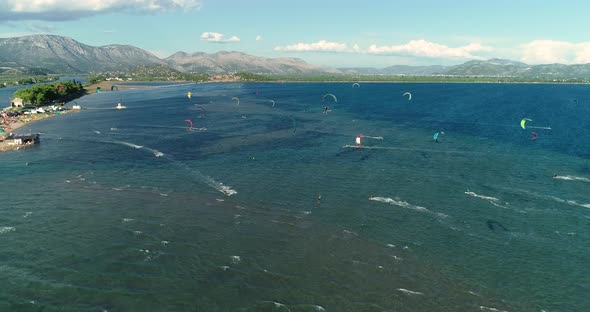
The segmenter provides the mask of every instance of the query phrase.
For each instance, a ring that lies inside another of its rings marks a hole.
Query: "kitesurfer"
[[[322,113],[324,113],[324,114],[328,112],[328,107],[326,107],[328,106],[324,107]]]
[[[440,134],[444,134],[444,132],[440,131],[442,132],[438,132],[434,133],[433,138],[433,139],[435,143],[439,143],[438,139],[439,135]]]

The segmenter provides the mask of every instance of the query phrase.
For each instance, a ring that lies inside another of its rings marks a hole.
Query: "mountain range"
[[[18,68],[19,73],[24,71],[58,73],[84,73],[129,70],[138,66],[165,65],[182,72],[212,74],[220,74],[240,72],[246,72],[262,74],[297,74],[402,75],[424,76],[435,75],[534,78],[590,78],[590,64],[578,64],[572,65],[556,64],[530,65],[520,62],[502,59],[474,60],[453,66],[418,66],[396,65],[383,68],[358,67],[352,68],[330,68],[310,64],[298,58],[264,58],[233,51],[222,51],[210,54],[200,52],[192,53],[178,52],[166,58],[162,59],[147,51],[130,45],[109,45],[96,47],[84,44],[67,37],[52,35],[34,35],[0,39],[0,67],[6,72],[11,68]]]

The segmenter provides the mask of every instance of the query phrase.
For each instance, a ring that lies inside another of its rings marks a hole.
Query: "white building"
[[[11,107],[24,107],[24,103],[22,99],[18,98],[13,98],[11,101]]]

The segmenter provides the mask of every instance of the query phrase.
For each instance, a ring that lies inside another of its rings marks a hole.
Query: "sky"
[[[87,45],[129,44],[146,50],[163,59],[179,51],[190,53],[199,52],[238,51],[262,57],[297,57],[314,64],[332,67],[374,67],[381,68],[394,65],[455,65],[471,60],[502,58],[533,64],[562,63],[567,64],[590,63],[590,19],[586,16],[590,9],[590,1],[576,0],[551,1],[515,0],[405,0],[339,0],[66,0],[0,0],[0,38],[40,34],[64,35]]]

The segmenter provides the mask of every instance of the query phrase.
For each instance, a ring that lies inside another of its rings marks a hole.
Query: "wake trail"
[[[563,176],[559,175],[555,176],[554,175],[553,179],[563,180],[570,181],[578,181],[583,182],[590,183],[590,178],[582,177],[567,175]]]
[[[203,174],[199,171],[190,167],[184,163],[174,160],[172,157],[168,156],[164,158],[168,160],[174,165],[182,169],[186,173],[190,173],[191,177],[195,178],[196,181],[206,184],[220,192],[228,196],[231,196],[237,194],[237,191],[233,189],[229,186],[225,185],[221,182],[217,181],[210,177]],[[112,141],[108,143],[118,144],[136,149],[143,149],[149,151],[154,154],[155,157],[163,157],[167,155],[155,149],[135,144],[129,142],[119,141]]]
[[[424,207],[416,205],[411,204],[405,201],[399,199],[395,199],[384,197],[369,197],[369,200],[374,201],[385,203],[393,205],[400,207],[434,215],[440,218],[445,218],[449,217],[449,216],[443,213],[434,212]]]
[[[167,158],[176,166],[180,168],[185,172],[188,173],[197,180],[210,186],[211,187],[228,196],[231,196],[237,194],[237,191],[233,189],[229,186],[225,185],[221,182],[219,182],[195,169],[194,169],[183,163],[175,160],[170,157]]]
[[[464,192],[465,194],[473,197],[482,199],[487,201],[491,204],[495,206],[500,208],[504,208],[508,209],[509,208],[508,205],[510,205],[506,202],[504,202],[504,205],[499,202],[501,201],[497,198],[489,196],[480,195],[475,193],[468,190]]]
[[[446,150],[424,149],[409,148],[399,147],[393,147],[371,146],[364,146],[348,145],[344,145],[343,148],[366,149],[394,150],[406,151],[419,152],[431,152],[436,153],[459,154],[472,154],[483,155],[486,153],[478,152],[461,151],[453,150]]]

